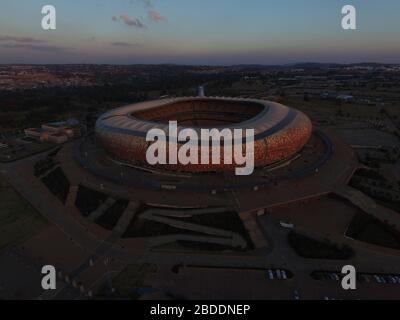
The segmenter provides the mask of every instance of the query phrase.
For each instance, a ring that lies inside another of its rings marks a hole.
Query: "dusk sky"
[[[116,64],[161,63],[222,65],[241,64],[281,64],[299,62],[387,62],[400,63],[400,0],[353,0],[349,1],[333,0],[214,0],[50,0],[0,0],[0,63],[111,63]],[[357,10],[357,31],[346,31],[341,28],[341,7],[347,4],[353,4]],[[48,4],[55,5],[57,12],[57,30],[45,31],[41,29],[41,7]]]

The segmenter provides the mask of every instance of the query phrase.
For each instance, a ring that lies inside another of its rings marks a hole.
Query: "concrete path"
[[[104,214],[107,210],[113,206],[116,201],[116,200],[110,197],[108,197],[105,202],[101,204],[98,208],[89,214],[88,218],[89,220],[94,222],[95,221]]]
[[[69,207],[74,207],[77,195],[78,190],[78,186],[74,185],[75,186],[70,186],[69,192],[66,201],[66,206]]]
[[[360,191],[349,186],[345,186],[338,188],[334,191],[337,195],[346,199],[359,208],[365,212],[373,216],[382,221],[385,221],[390,224],[396,226],[397,229],[400,230],[400,214],[392,210],[377,204],[375,201],[364,194]]]
[[[117,223],[113,230],[114,237],[115,236],[121,237],[126,231],[129,226],[129,225],[137,212],[140,206],[140,204],[139,203],[134,201],[130,201],[127,207]]]
[[[141,214],[139,218],[158,222],[179,229],[192,231],[205,234],[201,236],[173,235],[158,240],[151,243],[158,244],[161,242],[165,243],[167,241],[172,242],[179,240],[195,241],[220,244],[235,247],[239,247],[243,249],[247,247],[247,241],[240,235],[234,232],[221,229],[193,223],[182,220],[175,219],[173,218],[185,217],[189,217],[197,215],[226,212],[226,208],[209,208],[205,209],[187,210],[182,211],[158,209],[150,209]]]

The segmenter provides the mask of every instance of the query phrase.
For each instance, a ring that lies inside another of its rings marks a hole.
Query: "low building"
[[[59,144],[64,143],[68,141],[68,136],[63,133],[55,133],[53,134],[49,134],[48,137],[48,141]]]
[[[56,123],[51,123],[43,124],[41,127],[43,130],[51,132],[58,133],[62,132],[68,128],[65,124],[65,122],[58,122]]]
[[[81,128],[79,125],[79,121],[74,119],[70,119],[66,121],[54,122],[44,124],[39,128],[29,128],[24,131],[26,136],[37,139],[41,141],[48,141],[61,144],[73,138],[81,136]]]
[[[29,137],[40,139],[41,137],[45,131],[41,128],[29,128],[24,130],[25,135]]]

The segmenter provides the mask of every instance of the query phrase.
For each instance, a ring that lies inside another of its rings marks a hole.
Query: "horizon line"
[[[351,62],[347,63],[335,62],[299,62],[276,64],[262,64],[242,63],[226,65],[220,64],[206,64],[166,63],[95,63],[93,62],[59,63],[2,63],[0,61],[0,66],[15,65],[24,66],[40,66],[55,65],[53,66],[62,65],[93,65],[116,66],[185,66],[208,67],[233,67],[244,66],[267,67],[290,67],[298,65],[335,65],[340,66],[363,65],[400,65],[400,62],[371,62],[365,61],[363,62]]]

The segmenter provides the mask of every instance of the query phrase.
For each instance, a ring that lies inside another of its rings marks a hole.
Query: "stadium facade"
[[[278,103],[262,100],[219,97],[185,97],[151,101],[129,105],[109,111],[98,119],[95,130],[97,138],[109,156],[116,161],[130,165],[147,167],[146,152],[151,143],[146,141],[146,137],[149,130],[156,128],[168,133],[168,127],[169,121],[178,121],[178,131],[187,128],[193,128],[199,135],[202,128],[231,129],[254,129],[254,164],[257,168],[270,166],[287,160],[299,153],[310,138],[312,131],[312,124],[309,118],[301,112]],[[172,164],[160,166],[160,169],[183,172],[211,172],[232,170],[236,164],[228,165],[221,160],[221,164],[177,165]]]

